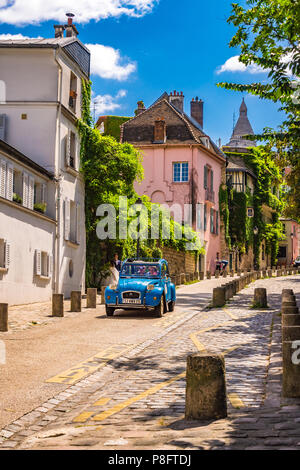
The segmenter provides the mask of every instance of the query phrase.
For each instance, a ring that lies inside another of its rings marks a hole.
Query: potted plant
[[[17,193],[13,193],[13,201],[17,203],[22,204],[22,199]]]
[[[47,204],[45,203],[38,203],[34,204],[34,210],[36,211],[44,214],[46,212]]]

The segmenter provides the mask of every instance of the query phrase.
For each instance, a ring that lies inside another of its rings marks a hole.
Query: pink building
[[[143,154],[144,178],[141,184],[136,183],[136,189],[139,194],[145,194],[155,203],[166,204],[170,207],[177,203],[181,208],[183,216],[182,220],[188,220],[192,226],[198,233],[207,253],[199,259],[199,270],[209,270],[214,271],[216,259],[221,258],[220,223],[218,195],[222,177],[225,173],[225,156],[221,151],[203,131],[203,102],[197,98],[191,102],[191,118],[184,113],[184,95],[174,92],[169,95],[165,93],[151,106],[147,110],[140,101],[136,117],[121,125],[121,141],[130,143],[139,148]],[[190,215],[184,213],[184,204],[190,204],[192,209]]]

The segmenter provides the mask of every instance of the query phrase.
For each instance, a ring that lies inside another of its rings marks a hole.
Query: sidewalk
[[[12,427],[7,426],[2,435],[8,438],[2,445],[6,448],[61,449],[169,449],[281,449],[286,448],[299,449],[300,437],[300,403],[296,400],[281,400],[280,395],[281,354],[280,349],[280,296],[282,288],[292,288],[300,296],[300,276],[290,277],[259,280],[243,291],[224,309],[213,309],[202,313],[190,312],[190,318],[155,341],[140,347],[112,361],[102,370],[68,388],[65,393],[14,423]],[[186,355],[196,351],[200,348],[225,353],[229,415],[227,419],[213,422],[185,422],[184,417]],[[253,287],[268,287],[270,309],[262,311],[249,309],[253,296]]]

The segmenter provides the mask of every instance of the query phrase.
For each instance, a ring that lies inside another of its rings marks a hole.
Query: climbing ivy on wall
[[[247,189],[246,194],[227,188],[229,212],[229,233],[231,240],[231,245],[239,249],[240,253],[246,253],[248,246],[253,246],[255,260],[259,267],[261,241],[265,240],[266,244],[266,253],[270,254],[272,265],[276,264],[279,247],[279,241],[283,238],[282,229],[282,225],[279,219],[284,208],[284,204],[280,197],[280,185],[282,182],[282,174],[277,159],[276,155],[269,146],[252,147],[247,154],[234,152],[225,152],[230,158],[230,155],[237,156],[244,159],[245,163],[252,169],[257,178],[253,194]],[[247,207],[254,207],[254,218],[247,217]],[[271,221],[267,220],[265,214],[268,207],[271,214]],[[258,235],[254,236],[253,231],[254,227],[258,227]],[[226,218],[226,212],[223,208],[220,215]]]
[[[114,137],[117,141],[120,141],[120,126],[124,123],[131,119],[130,117],[109,116],[108,116],[107,117],[104,122],[104,131],[103,136],[110,136]]]

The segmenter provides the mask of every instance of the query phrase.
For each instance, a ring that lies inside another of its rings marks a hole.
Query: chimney
[[[138,107],[135,111],[135,116],[137,116],[142,113],[142,112],[146,110],[145,106],[143,101],[142,100],[137,102]]]
[[[174,89],[174,94],[171,92],[169,96],[169,103],[176,107],[180,112],[183,112],[184,108],[184,97],[183,92],[180,93],[175,90]]]
[[[163,117],[159,119],[155,120],[154,131],[154,143],[165,143],[166,141],[166,123]]]
[[[67,13],[66,15],[68,19],[68,24],[64,26],[64,27],[66,31],[66,37],[70,38],[71,37],[77,37],[79,33],[76,27],[73,23],[73,19],[75,15],[71,13]]]
[[[203,108],[204,104],[203,101],[198,99],[198,97],[197,96],[195,100],[194,97],[191,103],[191,117],[199,123],[202,129],[203,129]]]
[[[62,25],[54,25],[55,33],[55,38],[63,38],[64,36],[64,31],[65,27]]]

